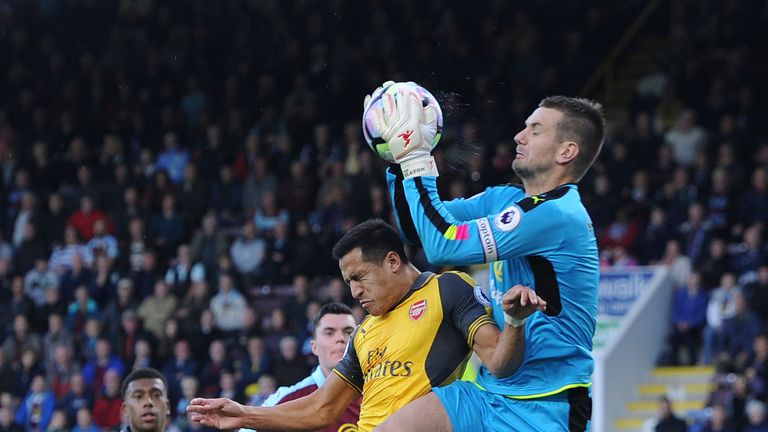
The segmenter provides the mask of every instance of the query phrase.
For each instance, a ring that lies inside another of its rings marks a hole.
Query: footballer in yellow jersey
[[[427,393],[434,387],[448,384],[462,375],[471,352],[475,331],[484,324],[494,325],[484,306],[474,298],[474,281],[464,273],[450,272],[439,275],[426,272],[420,274],[406,296],[389,312],[380,316],[368,316],[351,336],[345,356],[333,371],[364,396],[358,426],[361,431],[369,431],[409,401]]]
[[[456,380],[465,368],[470,350],[474,350],[492,373],[501,376],[510,375],[522,362],[525,333],[522,326],[506,326],[502,332],[492,321],[480,301],[483,297],[467,274],[451,272],[438,275],[420,272],[407,258],[402,241],[394,229],[381,220],[371,220],[353,227],[333,248],[333,257],[339,260],[341,273],[353,296],[370,315],[356,330],[347,346],[345,356],[319,389],[307,396],[272,407],[247,407],[226,398],[208,399],[194,398],[186,410],[192,413],[192,421],[220,429],[248,428],[258,430],[317,430],[333,424],[351,401],[363,394],[358,426],[360,431],[369,432],[399,408],[439,386]],[[536,310],[542,310],[546,304],[529,288],[516,285],[505,294],[505,301],[519,306],[514,314],[516,319],[523,320]]]

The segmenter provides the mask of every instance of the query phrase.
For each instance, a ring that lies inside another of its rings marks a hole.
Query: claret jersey
[[[475,297],[475,283],[468,275],[458,272],[448,272],[438,275],[425,272],[414,283],[408,295],[389,312],[381,316],[368,316],[358,327],[351,337],[344,357],[334,370],[345,382],[363,394],[363,398],[358,426],[360,431],[370,431],[407,403],[429,392],[432,387],[448,384],[462,375],[469,357],[475,333],[483,324],[495,325],[482,304]]]

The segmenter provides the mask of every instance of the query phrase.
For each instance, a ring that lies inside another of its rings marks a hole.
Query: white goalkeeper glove
[[[433,141],[437,131],[437,113],[434,107],[430,106],[424,107],[418,94],[414,91],[403,87],[395,95],[388,93],[382,95],[382,108],[376,107],[372,108],[370,112],[376,128],[380,131],[382,138],[388,143],[389,149],[396,163],[400,164],[403,174],[405,178],[416,176],[437,176],[438,172],[434,159],[430,153],[433,146]]]

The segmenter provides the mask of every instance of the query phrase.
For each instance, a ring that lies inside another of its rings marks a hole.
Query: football
[[[371,95],[371,99],[364,108],[362,123],[362,127],[365,139],[369,147],[381,158],[389,162],[395,162],[388,145],[381,136],[381,132],[376,129],[375,124],[369,113],[373,107],[382,107],[382,95],[386,93],[393,94],[397,99],[397,92],[404,86],[408,86],[414,89],[420,96],[424,107],[432,106],[436,109],[437,115],[437,131],[432,143],[432,149],[436,146],[440,139],[443,126],[443,115],[439,104],[433,95],[423,87],[413,82],[397,82],[385,87],[378,87]]]

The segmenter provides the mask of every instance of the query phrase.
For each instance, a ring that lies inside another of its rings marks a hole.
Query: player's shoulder
[[[563,207],[572,204],[570,197],[578,198],[578,192],[573,184],[565,184],[544,193],[527,196],[523,197],[515,203],[525,214],[539,208],[545,208],[551,211],[562,211]],[[577,200],[580,204],[580,199]]]
[[[272,406],[312,393],[318,388],[318,384],[311,374],[302,380],[291,386],[285,386],[278,388],[276,392],[269,396],[261,406]]]
[[[473,296],[475,288],[479,286],[473,278],[466,273],[459,271],[447,271],[440,274],[438,278],[439,291],[443,304],[452,304],[456,302],[461,302]]]
[[[525,191],[522,184],[512,183],[506,183],[487,187],[481,194],[487,197],[496,200],[501,199],[510,200],[508,199],[514,200],[525,196]]]
[[[446,271],[438,275],[437,279],[440,284],[459,287],[473,287],[477,284],[472,277],[468,274],[464,272],[460,271],[450,270],[452,271]]]

